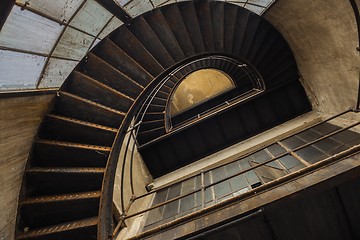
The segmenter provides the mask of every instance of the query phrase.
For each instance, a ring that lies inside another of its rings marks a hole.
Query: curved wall
[[[19,97],[0,98],[0,240],[14,239],[15,225],[17,206],[19,193],[24,171],[27,159],[40,122],[44,115],[47,109],[49,104],[53,98],[53,94],[50,95]]]
[[[279,0],[273,6],[264,16],[284,35],[293,51],[298,64],[303,83],[314,109],[327,114],[337,113],[350,107],[354,107],[356,103],[360,68],[359,52],[357,52],[356,48],[358,44],[356,24],[354,15],[349,1],[302,0],[300,5],[298,0]]]

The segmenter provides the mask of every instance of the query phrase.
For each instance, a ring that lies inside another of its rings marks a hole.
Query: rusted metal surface
[[[80,193],[72,194],[61,195],[51,196],[46,196],[39,197],[29,198],[25,200],[20,203],[22,205],[33,204],[44,203],[62,201],[70,201],[79,199],[94,198],[100,198],[100,191],[97,191],[95,192]]]
[[[24,233],[18,236],[18,239],[24,239],[40,237],[55,233],[60,233],[73,230],[84,228],[95,227],[98,223],[98,219],[96,218],[89,218],[91,219],[87,219],[80,221],[67,223],[47,228],[39,229],[37,230]]]

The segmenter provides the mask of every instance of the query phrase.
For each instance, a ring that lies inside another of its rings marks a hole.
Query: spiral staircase
[[[147,94],[147,90],[152,87],[151,83],[175,67],[201,57],[217,54],[247,61],[256,69],[262,77],[267,89],[258,96],[217,115],[194,124],[181,131],[169,132],[165,129],[165,111],[168,100],[177,82],[190,73],[205,66],[201,64],[184,70],[176,79],[165,83],[155,96],[140,128],[138,140],[141,145],[140,151],[150,171],[154,177],[160,176],[209,154],[306,112],[311,109],[299,80],[297,66],[292,53],[283,37],[264,19],[238,6],[223,2],[200,1],[174,3],[154,10],[129,21],[105,39],[87,55],[72,73],[61,88],[42,122],[32,148],[24,176],[20,198],[17,225],[17,239],[105,239],[100,236],[102,222],[99,216],[103,205],[104,189],[113,187],[105,184],[104,176],[110,169],[109,156],[112,151],[120,151],[113,146],[116,137],[123,134],[122,130],[127,128],[125,120],[133,117],[128,112],[140,103],[140,96]],[[227,65],[214,61],[210,67],[227,72],[231,71]]]

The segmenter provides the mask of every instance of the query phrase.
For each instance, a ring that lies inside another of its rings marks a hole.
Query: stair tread
[[[59,93],[60,95],[62,94],[75,99],[81,101],[85,102],[92,105],[99,107],[108,111],[110,111],[119,115],[125,116],[125,113],[122,112],[117,110],[103,105],[92,101],[88,99],[83,98],[78,96],[64,91],[60,91]]]
[[[101,196],[101,192],[99,191],[94,191],[92,192],[86,192],[67,194],[55,195],[47,196],[43,196],[37,197],[27,198],[21,201],[20,205],[26,205],[37,204],[54,202],[67,201],[83,199],[99,198]]]
[[[123,73],[118,69],[113,66],[109,63],[104,60],[96,55],[92,53],[89,53],[89,57],[95,58],[98,61],[102,64],[104,64],[104,65],[117,73],[125,79],[142,89],[146,88],[145,87],[139,83],[138,83]]]
[[[139,41],[157,61],[163,68],[167,68],[176,62],[174,60],[163,44],[143,16],[140,16],[135,23],[129,26],[129,30],[137,37]]]
[[[153,123],[164,122],[164,120],[162,119],[157,119],[159,120],[155,120],[143,121],[142,124],[149,124]]]
[[[85,78],[95,84],[115,94],[133,101],[135,101],[135,99],[113,88],[112,87],[101,82],[100,82],[92,77],[87,75],[83,73],[78,71],[74,71],[74,73],[80,75],[80,76]]]
[[[185,58],[185,56],[178,42],[178,41],[174,35],[165,18],[160,9],[155,9],[151,15],[146,15],[145,17],[147,22],[164,46],[171,56],[175,61],[180,61]]]
[[[67,168],[49,167],[33,167],[26,170],[27,173],[102,173],[106,170],[103,168],[70,168],[72,167]]]
[[[63,121],[69,122],[77,124],[82,125],[99,129],[116,133],[118,130],[118,129],[94,123],[84,121],[68,117],[54,114],[47,114],[48,117]]]
[[[139,135],[142,135],[157,131],[161,130],[165,130],[165,127],[163,126],[155,128],[149,130],[143,131],[139,131]]]
[[[164,69],[160,64],[139,41],[128,28],[120,28],[116,35],[112,36],[111,40],[117,45],[129,56],[141,65],[148,72],[153,76],[156,76],[164,70]]]
[[[195,52],[194,47],[188,34],[187,35],[187,30],[182,18],[179,8],[175,5],[169,5],[169,6],[161,9],[162,13],[163,14],[165,18],[167,23],[172,31],[174,36],[176,40],[180,39],[182,40],[177,42],[179,43],[181,49],[185,56],[192,56]]]
[[[154,76],[141,66],[137,61],[132,58],[109,38],[104,39],[104,44],[99,47],[102,48],[98,50],[96,54],[105,61],[117,68],[130,78],[139,81],[141,80],[143,84],[148,84]]]
[[[111,151],[111,147],[99,146],[95,145],[83,144],[68,142],[62,141],[48,140],[44,139],[40,139],[35,142],[39,143],[53,145],[61,146],[66,147],[70,147],[87,149],[92,150],[103,151],[107,152]]]
[[[201,53],[205,52],[205,48],[197,15],[195,7],[193,2],[189,2],[191,3],[179,3],[179,7],[181,15],[182,15],[182,19],[186,27],[188,34],[193,46],[196,53]]]
[[[29,232],[20,233],[17,239],[24,239],[32,237],[32,238],[37,237],[39,237],[51,234],[67,231],[79,229],[89,227],[96,226],[98,223],[98,217],[91,217],[93,218],[88,218],[84,219],[60,224],[32,230],[28,231]]]

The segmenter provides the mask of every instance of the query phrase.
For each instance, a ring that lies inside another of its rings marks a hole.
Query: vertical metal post
[[[307,167],[311,165],[311,164],[306,161],[297,154],[294,152],[292,150],[282,143],[283,142],[278,141],[277,144],[278,144],[283,148],[293,157],[302,163]]]
[[[281,161],[278,160],[280,159],[275,159],[277,160],[274,160],[274,162],[276,161],[283,169],[283,170],[286,174],[290,174],[291,173]],[[277,156],[275,156],[266,148],[264,149],[267,154],[273,159],[277,158],[275,157]]]
[[[202,208],[205,208],[205,181],[204,176],[204,172],[202,169],[201,174],[201,194],[202,204]]]

